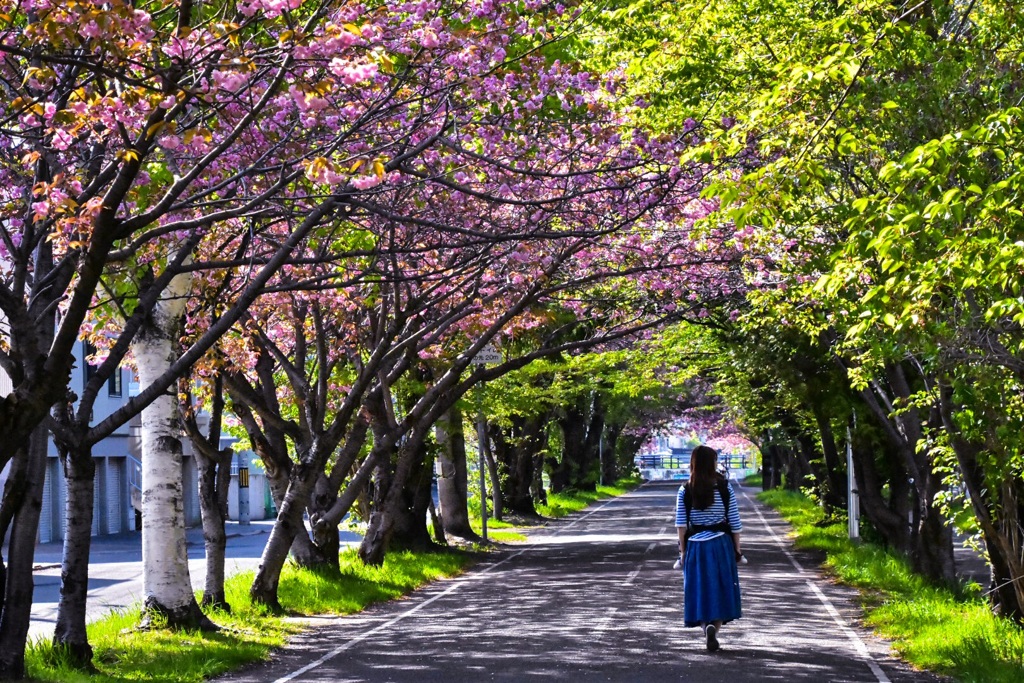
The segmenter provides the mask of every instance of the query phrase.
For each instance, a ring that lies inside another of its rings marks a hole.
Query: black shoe
[[[713,625],[708,625],[706,628],[706,646],[708,651],[715,652],[720,648],[716,635],[717,628]]]

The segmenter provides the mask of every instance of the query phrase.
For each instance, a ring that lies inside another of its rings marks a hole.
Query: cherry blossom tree
[[[316,226],[357,206],[351,195],[369,190],[451,132],[455,99],[469,75],[479,80],[508,54],[509,31],[452,30],[480,19],[525,36],[544,14],[503,13],[488,4],[467,6],[410,3],[394,10],[333,2],[301,9],[300,3],[256,2],[235,5],[179,3],[151,13],[120,3],[4,3],[0,19],[4,98],[2,136],[4,284],[0,303],[9,324],[10,346],[0,360],[16,387],[0,411],[10,444],[22,444],[54,403],[65,402],[72,347],[97,305],[115,309],[94,330],[107,355],[97,375],[100,382],[122,362],[145,329],[168,339],[177,316],[147,317],[170,283],[209,267],[261,267],[232,302],[233,314],[221,316],[191,348],[146,375],[154,378],[128,406],[90,430],[86,445],[158,398],[242,313],[272,273]],[[20,676],[23,637],[16,634],[4,642],[4,675]],[[209,253],[236,253],[235,263],[199,264],[198,252]],[[195,616],[194,608],[154,595],[154,604]],[[185,601],[185,575],[179,573],[170,592]],[[555,89],[551,83],[529,106],[539,108]]]
[[[0,427],[20,447],[56,403],[62,406],[54,423],[76,474],[76,509],[86,510],[89,446],[145,408],[145,424],[170,426],[174,414],[162,397],[235,323],[260,319],[246,314],[261,293],[339,288],[337,272],[302,272],[311,262],[340,264],[341,279],[376,268],[389,284],[378,341],[368,349],[323,434],[314,437],[287,476],[280,521],[268,549],[263,597],[273,594],[274,577],[299,528],[307,497],[338,444],[355,451],[363,415],[374,435],[370,464],[400,442],[417,448],[438,416],[476,382],[528,362],[541,353],[519,355],[501,369],[466,371],[473,353],[512,325],[528,325],[537,303],[572,291],[568,283],[613,282],[606,274],[651,273],[623,289],[639,303],[648,289],[669,298],[675,289],[656,277],[652,262],[697,276],[697,260],[685,258],[700,242],[666,228],[692,199],[704,172],[678,166],[685,139],[650,138],[630,130],[607,107],[617,85],[560,58],[551,34],[573,22],[561,5],[411,2],[395,6],[334,2],[171,3],[142,10],[127,2],[65,4],[36,0],[30,9],[10,0],[0,7],[0,44],[5,107],[0,120],[0,240],[6,253],[0,299],[11,339],[0,360],[16,388],[0,407]],[[179,622],[204,624],[190,592],[176,502],[178,439],[170,431],[146,441],[146,533],[166,541],[146,552],[147,603]],[[125,360],[135,363],[144,381],[140,395],[98,424],[90,425],[91,402],[105,379]],[[368,534],[365,559],[379,563],[414,459],[401,457]],[[390,388],[425,355],[454,358],[415,401],[395,414]],[[73,345],[84,333],[99,348],[103,362],[75,408],[67,390]],[[24,639],[8,600],[0,625],[0,675],[21,676]],[[673,312],[666,307],[627,312],[606,327],[611,337],[640,329]],[[673,236],[657,255],[643,248],[645,228]],[[83,609],[67,633],[85,653]],[[86,513],[69,548],[88,553]],[[33,528],[29,506],[11,497],[8,508]],[[69,584],[69,602],[85,600],[80,576]],[[416,280],[413,306],[397,283]],[[187,317],[189,311],[210,310],[205,321]],[[183,324],[190,345],[175,347]],[[208,308],[187,305],[214,294]],[[30,579],[22,570],[7,587]],[[288,426],[278,423],[276,445]],[[258,364],[281,359],[260,354]],[[0,450],[0,466],[13,456]]]

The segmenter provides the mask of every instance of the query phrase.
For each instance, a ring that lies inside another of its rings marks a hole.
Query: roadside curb
[[[50,564],[34,564],[32,568],[33,572],[46,570],[50,569],[59,568],[62,566],[61,563],[52,563]]]

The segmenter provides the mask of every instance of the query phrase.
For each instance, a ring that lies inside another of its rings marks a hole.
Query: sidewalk
[[[141,532],[131,531],[118,534],[94,536],[91,543],[91,558],[94,562],[112,553],[132,557],[136,555],[141,563]],[[49,569],[52,565],[60,566],[63,553],[63,545],[61,541],[36,544],[33,571]],[[232,521],[226,523],[228,545],[232,546],[231,539],[262,534],[269,534],[273,526],[274,519],[254,521],[245,526]],[[202,527],[194,527],[186,530],[187,543],[191,559],[195,551],[205,554]]]
[[[114,535],[93,537],[90,555],[90,573],[87,612],[87,620],[94,621],[114,610],[124,610],[141,601],[143,593],[141,539],[139,531]],[[34,565],[35,588],[29,637],[50,639],[53,633],[60,594],[62,543],[37,544]],[[227,576],[254,569],[258,566],[262,552],[274,524],[274,519],[255,521],[246,526],[230,521],[226,528],[228,536],[225,566]],[[205,551],[201,526],[187,530],[189,568],[193,589],[202,589],[205,579]],[[358,534],[342,531],[342,544],[358,542],[361,538]]]

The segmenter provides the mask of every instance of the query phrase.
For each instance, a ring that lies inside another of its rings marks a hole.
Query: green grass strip
[[[644,481],[639,478],[624,478],[612,485],[596,487],[596,491],[581,491],[573,490],[555,494],[548,494],[548,504],[538,504],[534,507],[540,516],[550,518],[561,518],[584,509],[595,502],[612,497],[620,496],[634,489]],[[493,542],[506,543],[515,543],[527,540],[526,536],[518,531],[503,531],[517,528],[514,524],[488,517],[488,539]],[[478,534],[483,532],[479,516],[479,503],[470,506],[470,525]]]
[[[760,499],[774,508],[793,525],[796,548],[826,552],[825,566],[842,582],[861,589],[868,622],[881,635],[893,641],[893,648],[909,662],[916,666],[954,677],[963,683],[1019,683],[1024,680],[1024,631],[1011,621],[994,616],[976,590],[955,591],[934,586],[912,571],[904,559],[870,544],[855,544],[848,539],[845,521],[828,523],[823,520],[823,510],[803,495],[788,491],[774,490],[759,494]]]
[[[554,494],[548,494],[547,505],[537,505],[537,511],[543,516],[553,518],[560,518],[582,510],[597,501],[622,495],[636,488],[644,480],[637,478],[626,478],[618,481],[612,485],[598,486],[595,491],[570,491]]]
[[[270,614],[265,608],[250,604],[247,593],[253,578],[253,572],[244,572],[228,578],[225,586],[232,613],[214,612],[209,616],[223,629],[218,633],[160,630],[144,632],[134,630],[139,622],[139,608],[113,613],[89,625],[88,631],[97,673],[90,675],[66,666],[47,641],[32,642],[26,653],[29,675],[33,680],[67,683],[87,682],[154,681],[161,683],[195,683],[246,664],[267,659],[273,650],[284,645],[288,637],[302,629],[297,620]],[[341,576],[330,576],[289,565],[283,570],[279,587],[279,600],[291,617],[354,613],[374,603],[399,597],[430,581],[459,574],[474,561],[470,554],[455,552],[412,553],[408,552],[389,552],[382,567],[365,567],[352,549],[341,553]]]

